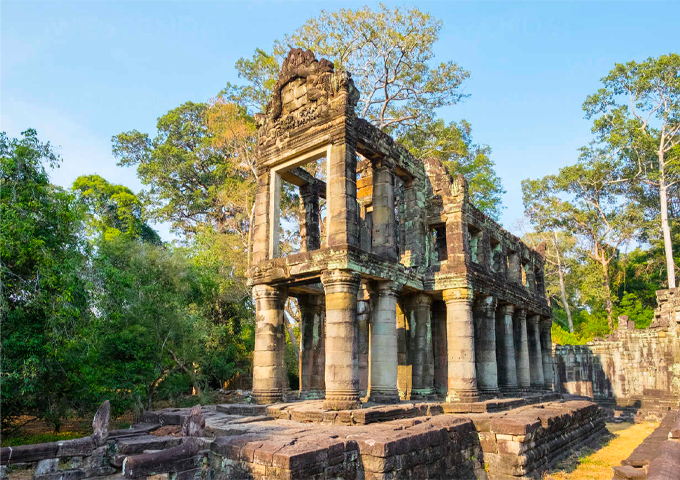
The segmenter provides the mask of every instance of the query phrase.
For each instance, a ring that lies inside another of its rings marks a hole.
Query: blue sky
[[[2,0],[0,7],[0,129],[15,137],[29,126],[37,129],[40,137],[55,144],[64,160],[62,167],[52,174],[53,182],[68,187],[78,175],[98,173],[112,182],[124,184],[137,191],[142,188],[133,169],[117,167],[111,153],[111,136],[132,129],[154,133],[157,117],[186,101],[204,101],[217,94],[227,82],[239,82],[233,66],[238,58],[251,55],[256,47],[266,48],[322,9],[361,7],[366,2],[166,2],[162,1],[76,2]],[[590,126],[580,107],[587,95],[598,90],[599,80],[617,63],[680,51],[680,2],[545,2],[418,2],[418,6],[443,21],[441,37],[435,48],[438,61],[454,60],[472,73],[462,88],[471,98],[439,112],[447,120],[467,119],[472,124],[475,141],[490,145],[505,191],[502,224],[511,230],[523,213],[520,180],[550,174],[575,161],[578,148],[590,140]],[[170,238],[167,226],[158,226],[164,238]]]

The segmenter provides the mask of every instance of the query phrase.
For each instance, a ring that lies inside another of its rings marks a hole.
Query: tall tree
[[[71,193],[50,184],[46,167],[55,166],[61,161],[48,143],[41,143],[34,129],[22,132],[22,138],[8,138],[4,131],[0,136],[0,159],[1,165],[0,192],[1,200],[0,223],[0,297],[2,385],[2,428],[5,433],[11,421],[24,414],[47,420],[58,431],[63,416],[69,409],[78,407],[87,386],[78,375],[87,355],[82,340],[89,328],[89,299],[86,281],[82,272],[86,270],[86,247],[81,236],[83,211]]]
[[[568,292],[568,277],[571,265],[574,261],[573,254],[576,244],[576,240],[569,232],[554,230],[543,230],[523,233],[522,239],[535,249],[541,244],[545,244],[545,274],[547,295],[549,302],[553,297],[558,297],[566,314],[569,333],[574,333],[574,326]]]
[[[613,328],[613,301],[611,291],[610,264],[617,254],[620,247],[638,235],[642,217],[639,206],[625,199],[621,192],[621,171],[620,166],[607,157],[592,149],[584,149],[578,163],[572,166],[562,168],[558,175],[551,175],[538,180],[524,180],[522,184],[525,213],[532,222],[545,228],[572,231],[580,238],[589,257],[599,265],[601,274],[601,295],[604,302],[610,329]]]
[[[333,60],[337,67],[351,71],[361,94],[358,106],[360,116],[367,119],[380,128],[395,133],[401,133],[409,127],[432,120],[438,108],[455,104],[466,96],[458,89],[462,82],[469,77],[469,73],[453,61],[434,63],[433,47],[439,38],[442,22],[416,8],[388,7],[381,4],[377,11],[365,6],[359,9],[341,9],[336,12],[321,11],[318,16],[310,19],[293,33],[275,44],[274,53],[280,56],[285,55],[290,47],[309,48],[319,55]]]
[[[669,288],[676,288],[675,268],[669,213],[669,192],[680,183],[680,55],[674,53],[656,58],[651,58],[639,63],[634,61],[617,65],[602,79],[603,87],[596,93],[588,97],[583,107],[588,117],[594,120],[593,130],[606,148],[628,162],[628,175],[634,186],[641,182],[655,191],[658,197],[658,216],[662,234]]]
[[[366,7],[328,12],[324,11],[307,21],[293,33],[275,42],[272,54],[258,48],[251,58],[241,58],[236,65],[238,76],[247,82],[243,85],[228,84],[223,93],[226,99],[256,111],[264,111],[279,73],[279,64],[292,46],[308,49],[333,61],[336,67],[349,70],[360,91],[359,115],[392,134],[409,147],[417,157],[434,156],[447,163],[453,175],[463,173],[468,179],[478,207],[495,218],[499,217],[503,191],[487,146],[472,144],[469,124],[464,121],[448,124],[436,119],[436,111],[441,107],[456,104],[466,96],[459,90],[462,83],[470,74],[452,61],[436,63],[434,59],[434,46],[438,40],[442,25],[440,21],[416,8],[391,8],[381,5],[376,11]]]
[[[78,176],[73,185],[73,190],[79,193],[79,199],[87,209],[89,219],[88,223],[95,234],[110,238],[114,236],[125,235],[154,243],[160,243],[160,237],[146,222],[143,203],[130,189],[122,185],[111,184],[99,175]]]

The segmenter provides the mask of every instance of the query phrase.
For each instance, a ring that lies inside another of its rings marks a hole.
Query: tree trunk
[[[173,359],[179,368],[187,374],[190,378],[195,391],[195,395],[202,396],[202,390],[196,373],[193,368],[188,368],[177,356],[171,349],[167,349]]]
[[[662,229],[668,281],[668,288],[676,288],[675,271],[675,265],[674,263],[670,229],[668,217],[668,210],[667,189],[664,172],[664,167],[661,168],[660,193],[661,225]],[[661,165],[663,166],[663,161],[661,157],[659,160]]]
[[[299,349],[293,328],[294,318],[289,314],[286,310],[285,315],[290,319],[285,321],[286,327],[289,337],[297,358],[299,362]],[[288,321],[292,319],[293,321]]]
[[[607,313],[608,325],[611,332],[614,328],[613,321],[613,304],[611,296],[610,283],[610,278],[608,270],[608,262],[604,262],[604,254],[601,263],[603,270],[604,283],[605,293],[605,306]]]
[[[556,232],[553,232],[554,238],[554,244],[556,252],[558,270],[560,287],[561,298],[567,315],[568,321],[568,325],[570,333],[574,332],[573,322],[570,310],[567,299],[565,286],[564,275],[561,262],[561,258],[559,250],[557,243],[557,237]]]

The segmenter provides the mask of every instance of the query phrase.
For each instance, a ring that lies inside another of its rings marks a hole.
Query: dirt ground
[[[639,424],[619,423],[608,423],[607,428],[615,436],[598,449],[586,448],[573,453],[569,458],[559,464],[555,468],[543,475],[543,480],[611,480],[613,474],[612,467],[618,465],[631,454],[638,445],[658,427],[659,423],[643,423]]]

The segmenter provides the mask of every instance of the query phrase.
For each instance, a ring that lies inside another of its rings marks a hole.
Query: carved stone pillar
[[[368,389],[369,359],[369,326],[372,309],[372,305],[375,301],[375,294],[368,287],[367,283],[362,281],[357,302],[358,334],[359,386],[361,397],[366,396]]]
[[[298,307],[300,311],[300,338],[299,367],[300,391],[301,395],[306,396],[312,392],[313,388],[313,361],[315,308],[314,297],[307,295],[298,295]]]
[[[551,332],[552,322],[552,318],[544,318],[540,320],[540,336],[544,382],[545,388],[549,390],[553,390],[554,377],[553,372],[552,341]]]
[[[432,314],[432,338],[434,357],[434,385],[436,393],[440,395],[446,395],[448,388],[448,370],[447,343],[446,306],[441,300],[434,303]]]
[[[375,305],[370,324],[369,369],[369,381],[368,394],[369,400],[381,403],[391,403],[400,401],[397,387],[398,353],[396,318],[397,300],[401,285],[391,282],[379,282],[375,294],[376,298]]]
[[[269,209],[270,191],[269,191],[271,177],[270,173],[267,169],[266,171],[258,171],[257,184],[257,190],[255,198],[255,206],[253,226],[251,230],[251,263],[256,264],[269,258],[269,245],[270,239],[268,235]]]
[[[325,298],[321,295],[316,297],[314,321],[313,342],[313,362],[312,366],[313,370],[312,380],[313,388],[321,395],[325,388]]]
[[[393,259],[397,259],[395,221],[394,184],[394,179],[393,164],[384,158],[381,162],[374,163],[373,178],[373,207],[372,220],[373,224],[372,239],[372,252],[387,258]]]
[[[357,315],[357,295],[360,279],[359,274],[345,270],[328,270],[323,273],[321,278],[326,294],[326,315],[325,376],[326,398],[323,408],[333,410],[340,410],[356,408],[359,404],[358,334]]]
[[[518,387],[523,390],[529,390],[531,384],[530,377],[529,351],[528,344],[526,318],[526,310],[522,308],[518,308],[515,312],[514,325],[514,336]]]
[[[257,403],[273,403],[282,400],[285,388],[286,371],[284,362],[285,332],[283,315],[285,302],[287,298],[287,289],[265,285],[256,285],[253,289],[256,313],[255,345],[253,359],[253,397]]]
[[[415,348],[412,374],[413,376],[413,383],[412,396],[424,396],[434,394],[433,382],[434,364],[432,342],[431,319],[431,313],[432,297],[426,294],[417,294],[411,298],[410,303],[415,323]]]
[[[301,237],[300,252],[316,250],[320,248],[319,202],[319,192],[318,183],[306,183],[299,188],[301,208],[300,235]]]
[[[540,334],[540,329],[539,325],[540,319],[540,315],[532,315],[527,320],[527,327],[529,351],[530,373],[530,380],[531,388],[535,390],[543,390],[545,382],[544,378],[542,352]]]
[[[356,146],[351,138],[347,137],[332,145],[330,156],[327,160],[327,188],[328,194],[327,203],[328,213],[326,221],[328,232],[328,246],[351,244],[349,245],[359,246],[359,216],[357,200],[356,173]]]
[[[477,381],[475,367],[474,328],[472,314],[472,290],[465,288],[444,290],[443,297],[446,304],[447,316],[448,384],[447,402],[458,401],[478,401]]]
[[[515,356],[513,321],[514,306],[510,304],[502,304],[497,308],[496,315],[496,334],[497,358],[499,381],[499,385],[501,392],[507,395],[517,394],[517,370]]]
[[[499,394],[498,381],[498,372],[496,352],[496,299],[491,296],[485,295],[476,300],[473,314],[475,321],[474,327],[475,331],[475,349],[476,367],[478,382],[478,388],[481,394],[492,396]]]

